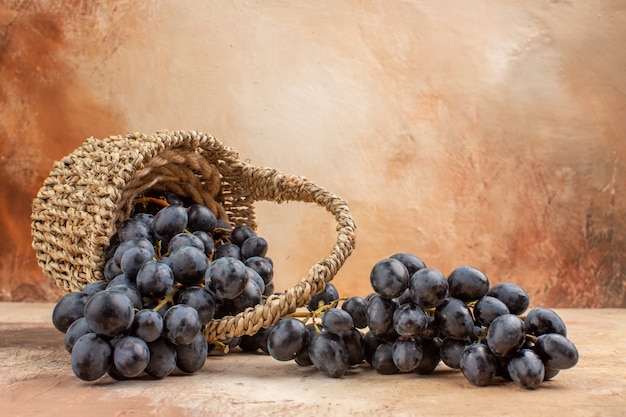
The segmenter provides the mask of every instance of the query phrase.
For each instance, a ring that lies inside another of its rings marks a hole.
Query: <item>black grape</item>
[[[131,378],[140,375],[149,363],[150,355],[148,346],[144,340],[138,337],[132,336],[124,336],[115,343],[113,354],[113,362],[116,370],[124,377]]]
[[[556,333],[546,333],[535,338],[535,345],[534,350],[541,358],[547,367],[560,370],[571,368],[577,364],[579,356],[578,350],[572,342],[563,335]]]
[[[72,323],[79,318],[84,316],[85,306],[89,299],[89,295],[83,292],[73,292],[65,295],[58,301],[53,310],[52,315],[52,322],[55,328],[64,334]]]
[[[526,292],[519,285],[511,283],[500,283],[492,286],[486,294],[502,300],[508,307],[511,314],[520,315],[526,311],[530,303],[530,298]]]
[[[557,333],[567,337],[566,325],[560,316],[552,310],[547,308],[537,307],[529,311],[524,319],[526,327],[528,333],[537,336],[548,333]]]
[[[335,334],[342,336],[349,334],[354,327],[354,322],[351,315],[347,311],[337,308],[332,308],[325,311],[322,317],[322,324],[326,330]]]
[[[544,379],[545,371],[544,365],[540,357],[533,351],[529,349],[522,349],[509,359],[507,369],[512,380],[518,385],[524,388],[530,389],[534,389],[538,387]]]
[[[316,333],[310,341],[309,346],[309,356],[314,366],[328,377],[336,378],[340,378],[345,375],[349,368],[349,355],[346,347],[341,338],[334,333],[326,332]]]
[[[449,274],[448,279],[449,291],[450,297],[456,298],[466,302],[477,300],[487,294],[490,285],[487,277],[482,271],[472,266],[464,265],[456,268]]]
[[[271,330],[268,335],[267,342],[267,349],[269,354],[275,359],[281,361],[288,361],[294,359],[300,350],[306,347],[306,343],[308,334],[305,324],[301,321],[295,318],[284,318],[279,321]]]
[[[436,307],[443,303],[448,296],[449,289],[448,280],[443,273],[436,269],[432,268],[422,268],[410,276],[408,287],[409,291],[408,296],[413,302],[424,308],[431,308]]]
[[[503,357],[509,356],[513,354],[521,347],[525,340],[525,326],[523,320],[513,314],[505,314],[495,318],[491,323],[487,332],[487,344],[492,352],[498,356]]]
[[[248,277],[247,268],[243,262],[235,258],[229,257],[215,259],[206,270],[205,276],[205,280],[212,292],[222,299],[232,299],[243,292],[249,279]]]
[[[89,300],[85,306],[84,315],[88,325],[93,331],[99,335],[114,337],[130,329],[134,320],[134,305],[125,293],[108,290],[95,293]]]
[[[163,336],[166,340],[175,345],[191,343],[196,336],[200,333],[202,326],[197,310],[190,306],[183,304],[178,304],[169,308],[163,317]]]
[[[355,328],[363,329],[367,327],[366,306],[366,302],[362,297],[358,296],[350,296],[342,303],[341,308],[349,313],[353,320]]]
[[[208,352],[208,343],[203,333],[199,333],[189,344],[179,345],[175,345],[176,357],[176,366],[182,371],[188,373],[194,373],[200,370],[205,364]]]
[[[392,346],[392,360],[400,372],[411,372],[416,369],[423,356],[423,350],[421,346],[415,338],[397,338]]]
[[[376,293],[387,299],[392,299],[400,296],[407,288],[409,279],[409,275],[406,267],[399,260],[392,258],[387,258],[377,262],[372,269],[370,273],[370,282],[372,287]]]
[[[87,381],[93,381],[105,375],[113,362],[113,349],[111,345],[108,341],[94,333],[87,333],[79,338],[74,344],[71,354],[71,361],[72,369],[75,375],[82,380]]]
[[[140,338],[146,342],[153,342],[161,336],[163,329],[163,318],[159,313],[149,309],[143,309],[136,312],[135,315],[133,324],[131,328],[132,334]]]
[[[176,367],[176,351],[173,345],[169,343],[162,338],[160,338],[147,344],[150,352],[150,358],[145,370],[147,374],[156,378],[163,378],[169,375]]]
[[[215,213],[205,206],[200,204],[191,204],[188,208],[187,212],[188,218],[187,227],[193,232],[197,231],[212,232],[217,225],[217,219]]]
[[[461,354],[459,365],[462,372],[468,381],[477,386],[484,386],[490,384],[495,376],[497,367],[496,358],[485,344],[472,343],[465,348]]]
[[[480,298],[475,305],[473,309],[474,317],[478,325],[489,326],[494,319],[499,316],[510,313],[510,312],[506,304],[497,298],[488,295]]]

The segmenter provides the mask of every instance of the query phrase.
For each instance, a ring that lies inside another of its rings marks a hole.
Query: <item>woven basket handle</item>
[[[301,278],[298,283],[279,295],[275,294],[268,297],[265,304],[252,307],[234,316],[228,316],[210,323],[205,330],[208,341],[225,340],[236,336],[254,334],[260,329],[274,324],[282,317],[308,304],[312,297],[323,290],[327,282],[331,281],[354,249],[356,227],[346,201],[316,185],[303,177],[284,174],[269,168],[262,168],[240,163],[240,167],[245,184],[254,200],[262,200],[280,203],[291,201],[296,202],[314,203],[324,208],[334,216],[337,223],[337,235],[336,242],[328,256],[311,267],[306,278]]]

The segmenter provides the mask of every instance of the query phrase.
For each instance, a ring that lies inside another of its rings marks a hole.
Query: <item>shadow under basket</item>
[[[320,292],[335,276],[352,252],[355,244],[355,225],[346,201],[300,176],[288,175],[269,168],[257,167],[241,161],[237,152],[209,134],[192,131],[162,131],[148,135],[133,133],[101,139],[89,138],[76,150],[56,163],[33,202],[32,211],[32,238],[37,260],[46,275],[65,293],[79,291],[88,283],[105,280],[103,271],[110,240],[123,220],[130,216],[134,199],[148,192],[171,191],[212,209],[220,219],[228,221],[233,227],[244,225],[257,229],[254,207],[255,201],[314,203],[326,209],[336,220],[336,240],[327,257],[310,267],[308,275],[280,294],[270,295],[265,301],[238,314],[211,321],[205,328],[207,340],[212,341],[253,334],[276,323],[282,317],[308,304],[312,296]]]

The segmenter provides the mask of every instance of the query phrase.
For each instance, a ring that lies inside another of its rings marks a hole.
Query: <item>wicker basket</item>
[[[265,200],[280,203],[289,201],[314,203],[325,208],[335,217],[337,236],[328,256],[311,267],[307,276],[281,294],[270,295],[264,305],[257,305],[236,315],[214,320],[205,328],[208,341],[222,340],[241,335],[250,335],[277,322],[282,317],[305,305],[331,281],[352,252],[355,242],[355,226],[348,205],[345,201],[302,177],[284,174],[273,169],[257,167],[241,161],[237,152],[210,135],[193,131],[162,131],[149,135],[134,133],[123,136],[112,136],[102,140],[90,138],[72,153],[56,163],[33,202],[32,219],[33,248],[44,273],[65,293],[80,291],[87,283],[104,280],[103,269],[110,236],[114,234],[122,221],[130,215],[133,200],[147,191],[171,190],[189,198],[194,202],[205,204],[234,226],[247,225],[256,230],[257,226],[254,209],[255,201]]]

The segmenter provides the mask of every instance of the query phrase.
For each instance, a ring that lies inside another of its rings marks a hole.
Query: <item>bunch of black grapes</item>
[[[67,294],[53,307],[52,322],[58,330],[65,333],[65,348],[70,353],[73,372],[80,380],[93,381],[107,374],[118,380],[141,377],[163,378],[178,369],[184,373],[195,373],[204,366],[208,353],[219,344],[225,350],[238,342],[233,340],[208,342],[204,333],[205,326],[213,319],[235,314],[263,302],[266,296],[274,293],[272,260],[267,256],[268,242],[247,226],[233,227],[220,219],[205,205],[190,203],[172,192],[161,196],[145,196],[135,200],[131,217],[125,220],[111,239],[104,270],[105,281],[87,284],[81,291]]]
[[[427,267],[421,258],[408,253],[397,253],[376,263],[371,270],[370,282],[374,291],[364,298],[357,296],[341,299],[335,287],[329,282],[324,291],[313,298],[306,311],[296,313],[282,319],[275,325],[264,331],[264,350],[279,361],[293,361],[302,366],[314,366],[329,377],[342,377],[354,366],[369,365],[381,374],[415,373],[423,375],[432,373],[441,362],[453,369],[459,369],[468,381],[477,386],[489,385],[497,377],[528,389],[534,389],[563,370],[575,366],[578,360],[578,351],[567,335],[564,321],[553,310],[538,307],[527,311],[531,301],[526,291],[514,283],[500,283],[492,286],[484,273],[473,266],[459,266],[446,276],[437,269]]]

